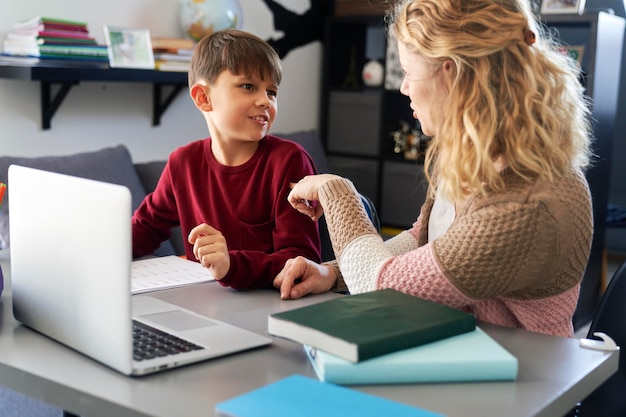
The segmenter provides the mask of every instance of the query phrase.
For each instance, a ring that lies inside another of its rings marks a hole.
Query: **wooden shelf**
[[[159,126],[161,117],[177,95],[187,84],[187,73],[137,69],[110,68],[105,63],[101,66],[68,64],[64,63],[41,63],[31,66],[8,64],[0,63],[0,78],[4,78],[37,81],[41,83],[40,98],[42,129],[50,129],[52,118],[73,86],[77,85],[81,82],[130,82],[151,83],[153,87],[153,126]]]

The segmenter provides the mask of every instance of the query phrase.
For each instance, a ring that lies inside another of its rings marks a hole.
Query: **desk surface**
[[[0,384],[79,415],[91,417],[106,416],[210,416],[216,403],[293,374],[315,377],[300,344],[276,338],[270,346],[145,377],[126,377],[19,324],[12,316],[8,265],[6,261],[2,265],[5,276],[5,291],[0,300]],[[490,325],[480,326],[519,359],[519,374],[516,382],[426,384],[357,387],[362,391],[436,411],[452,417],[561,416],[617,370],[618,354],[590,350],[579,347],[578,340],[556,337]],[[237,292],[213,283],[152,293],[156,297],[259,333],[266,333],[268,313],[286,310],[321,301],[337,295],[331,294],[307,297],[301,300],[283,301],[271,290]]]

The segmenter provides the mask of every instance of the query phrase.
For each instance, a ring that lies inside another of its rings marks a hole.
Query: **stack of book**
[[[193,40],[186,38],[178,38],[156,37],[151,39],[153,52],[155,63],[155,69],[163,71],[173,71],[188,72],[195,45]]]
[[[98,44],[95,38],[91,36],[86,23],[77,21],[38,16],[32,19],[14,24],[11,31],[6,35],[3,46],[3,55],[7,57],[46,59],[61,59],[71,61],[91,61],[103,63],[108,63],[108,51],[106,45]]]
[[[348,385],[510,380],[517,379],[518,360],[477,326],[475,316],[450,307],[415,297],[390,289],[385,289],[330,300],[304,307],[270,315],[268,319],[268,333],[301,343],[317,376],[321,381]]]

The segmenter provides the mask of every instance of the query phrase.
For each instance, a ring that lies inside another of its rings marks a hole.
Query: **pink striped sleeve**
[[[382,267],[378,277],[377,288],[392,288],[422,298],[459,308],[471,304],[476,301],[466,296],[457,289],[446,277],[438,263],[432,249],[432,244],[427,244],[417,249],[393,258]],[[416,223],[410,233],[412,234],[418,223]]]

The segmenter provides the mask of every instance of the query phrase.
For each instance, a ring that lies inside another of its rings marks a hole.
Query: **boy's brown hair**
[[[257,76],[264,80],[271,80],[277,85],[281,84],[282,70],[280,59],[277,53],[266,41],[251,33],[235,29],[218,31],[206,36],[198,42],[194,51],[188,76],[188,82],[190,87],[199,81],[204,80],[211,85],[223,70],[228,70],[232,73],[238,75]]]

